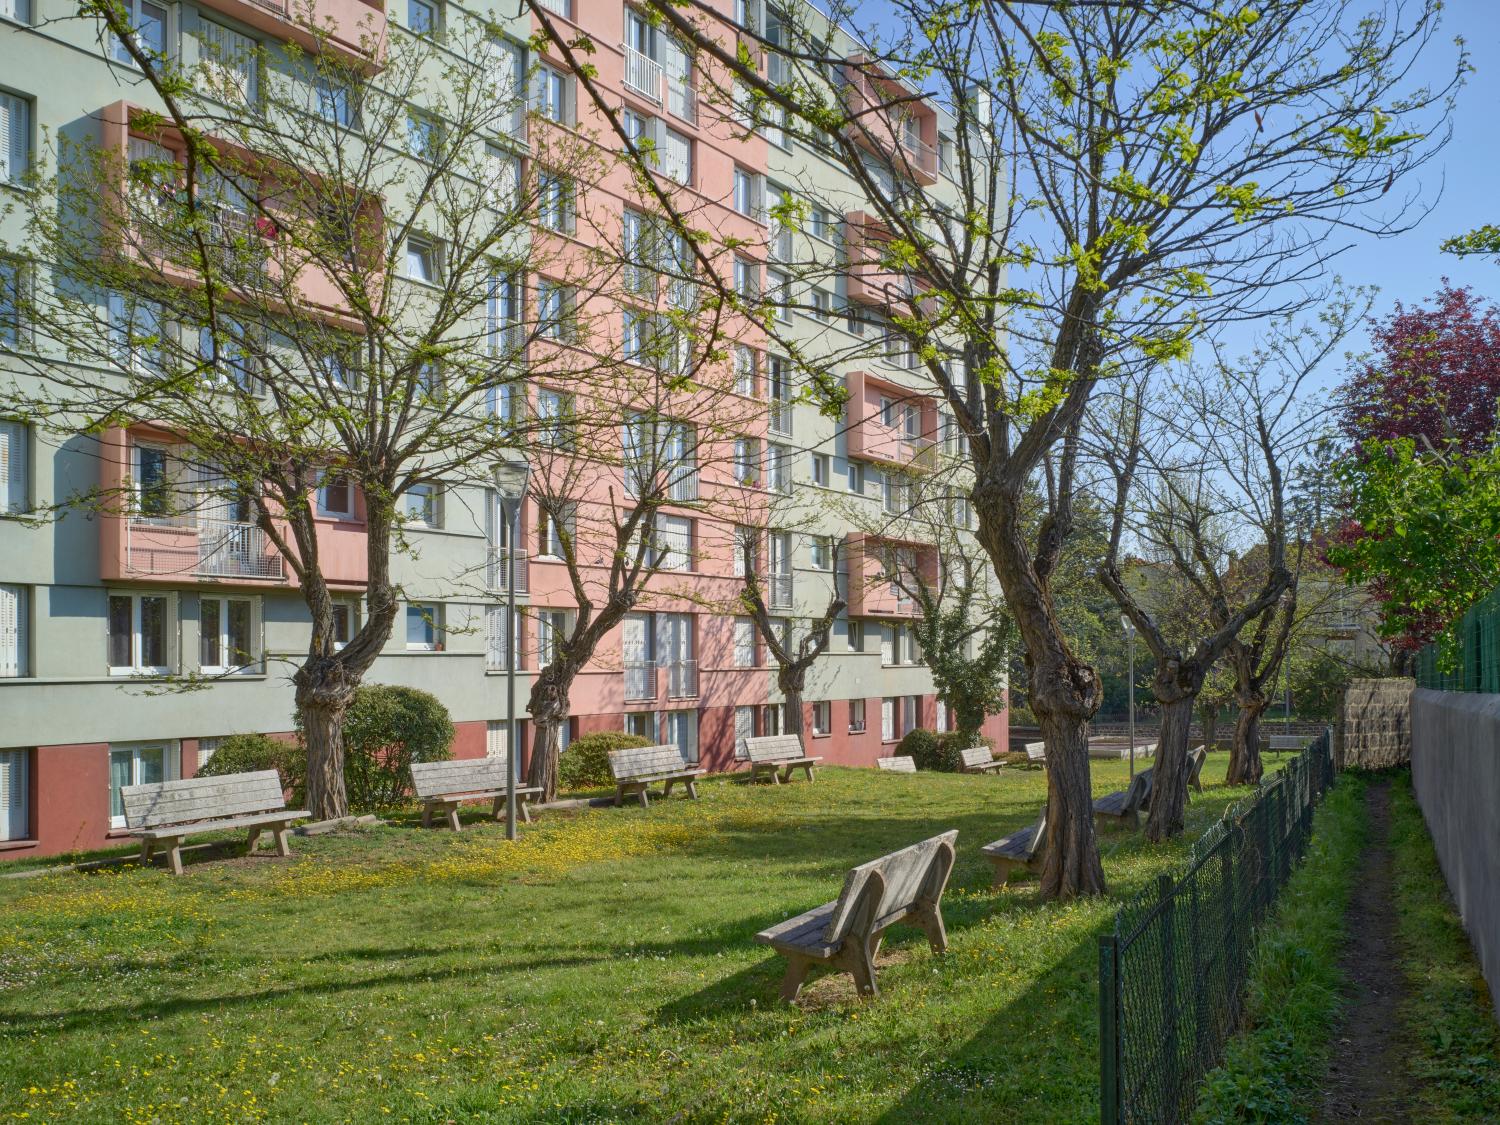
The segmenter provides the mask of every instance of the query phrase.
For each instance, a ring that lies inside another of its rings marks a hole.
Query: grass
[[[1247,991],[1245,1027],[1226,1047],[1224,1061],[1207,1076],[1194,1120],[1204,1123],[1305,1121],[1307,1100],[1326,1070],[1327,1046],[1339,1013],[1343,978],[1339,963],[1344,935],[1344,915],[1359,869],[1366,832],[1363,780],[1345,774],[1316,813],[1308,854],[1281,892],[1273,915],[1262,931],[1251,962]]]
[[[1429,833],[1413,794],[1409,772],[1396,775],[1392,787],[1392,837],[1398,929],[1409,996],[1402,1015],[1411,1045],[1407,1055],[1422,1103],[1412,1116],[1431,1122],[1493,1120],[1500,1103],[1500,1034],[1483,977],[1446,888]]]
[[[1223,787],[1224,754],[1211,756],[1182,842],[1150,849],[1135,832],[1106,831],[1102,844],[1111,898],[1067,905],[1041,904],[1032,884],[994,892],[978,846],[1033,820],[1045,796],[1043,773],[1008,770],[996,778],[828,769],[815,782],[769,790],[718,779],[702,785],[703,800],[659,802],[649,808],[545,814],[511,846],[498,825],[475,823],[460,836],[417,829],[412,821],[295,842],[292,862],[263,858],[194,863],[182,879],[138,867],[0,881],[0,1120],[168,1122],[284,1121],[557,1122],[1094,1121],[1097,1117],[1097,936],[1122,898],[1180,861],[1190,841],[1246,790]],[[782,961],[751,940],[757,930],[832,898],[851,865],[950,827],[959,828],[959,859],[944,904],[951,952],[934,958],[917,930],[893,929],[882,954],[880,999],[858,1002],[847,977],[816,977],[799,1008],[776,1003]],[[1123,783],[1124,764],[1093,764],[1097,794]]]

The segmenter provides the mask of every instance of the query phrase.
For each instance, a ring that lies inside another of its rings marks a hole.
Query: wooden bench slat
[[[179,825],[127,830],[127,834],[135,838],[156,840],[186,837],[219,831],[229,831],[261,825],[286,822],[309,818],[312,814],[305,810],[284,810],[259,815],[245,816],[227,820],[202,821]]]
[[[994,882],[996,886],[1005,886],[1017,866],[1034,872],[1038,872],[1045,851],[1046,833],[1046,808],[1043,807],[1036,821],[1024,828],[982,847],[980,852],[991,862],[995,872]]]
[[[647,793],[648,785],[664,781],[668,795],[674,783],[683,782],[690,799],[697,799],[696,779],[707,771],[689,761],[684,751],[675,745],[663,744],[653,746],[615,750],[608,753],[610,769],[616,784],[616,806],[622,805],[626,796],[635,795],[643,808],[650,804]]]
[[[879,769],[891,772],[913,773],[917,772],[914,758],[910,756],[894,756],[892,757],[878,758],[875,763]]]
[[[306,810],[287,810],[278,772],[265,770],[208,778],[196,778],[121,787],[127,832],[142,840],[142,860],[148,864],[159,841],[167,844],[168,862],[174,874],[183,875],[180,850],[181,840],[191,835],[244,828],[250,831],[246,850],[253,850],[264,828],[272,827],[279,856],[290,856],[287,835],[289,823],[310,816]]]

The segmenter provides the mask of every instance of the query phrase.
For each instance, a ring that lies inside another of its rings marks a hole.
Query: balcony
[[[938,415],[935,401],[894,383],[884,381],[861,371],[854,371],[847,378],[849,395],[847,404],[846,435],[848,456],[907,469],[921,470],[931,468],[941,447],[935,440],[938,428]]]
[[[368,63],[371,70],[377,69],[383,55],[387,21],[383,3],[361,0],[312,0],[309,11],[309,0],[203,0],[203,7],[229,16],[278,40],[295,42],[310,53],[327,49],[357,62]]]
[[[626,88],[658,106],[663,105],[664,72],[660,63],[630,46],[624,46],[624,84]]]
[[[666,490],[666,499],[676,502],[696,502],[699,498],[699,477],[696,467],[678,476],[669,483]]]
[[[937,112],[921,100],[913,100],[916,92],[878,70],[864,55],[856,55],[849,59],[842,72],[843,105],[851,120],[845,127],[845,135],[891,166],[893,171],[919,185],[928,186],[938,183]]]
[[[528,571],[529,557],[527,552],[519,551],[514,552],[502,547],[491,546],[487,549],[486,572],[486,591],[498,593],[510,593],[510,570],[513,556],[515,572],[515,593],[525,595],[528,591]]]
[[[861,534],[850,534],[845,551],[849,575],[847,586],[848,613],[852,616],[913,617],[920,615],[920,604],[904,589],[891,579],[892,567],[899,566],[903,585],[919,582],[925,587],[935,587],[938,576],[938,550],[932,545]]]
[[[130,516],[126,522],[124,571],[120,577],[194,577],[284,581],[286,564],[257,525],[188,515],[163,517]]]
[[[874,214],[856,211],[846,215],[843,232],[848,262],[846,282],[849,300],[882,308],[902,308],[930,288],[924,279],[885,264],[886,249],[893,237],[890,228]]]
[[[666,663],[668,686],[668,699],[673,700],[692,699],[698,697],[697,661],[686,660]]]
[[[626,702],[656,701],[657,693],[657,664],[651,661],[626,661],[623,666],[624,678],[624,698]]]

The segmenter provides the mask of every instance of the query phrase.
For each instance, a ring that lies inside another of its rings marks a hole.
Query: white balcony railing
[[[625,661],[623,666],[624,674],[624,696],[626,701],[654,700],[656,696],[656,663],[649,661]]]
[[[129,519],[126,538],[127,570],[136,574],[255,578],[279,580],[285,577],[284,559],[272,550],[263,529],[251,523],[205,518],[190,514],[164,517],[140,516]]]
[[[698,694],[696,661],[672,661],[665,665],[668,672],[668,698],[676,700],[696,698]]]
[[[656,104],[662,104],[663,70],[661,64],[627,45],[624,49],[625,70],[624,82],[627,87]]]
[[[698,479],[698,471],[694,468],[685,472],[670,482],[667,491],[668,498],[673,501],[680,502],[696,501],[699,497]]]
[[[566,19],[571,19],[571,0],[540,0],[541,6],[550,12]]]
[[[509,592],[510,550],[502,547],[490,546],[487,551],[486,586],[488,590],[496,592]],[[528,554],[524,552],[515,552],[515,592],[525,594],[528,590]]]
[[[792,607],[793,601],[793,575],[789,573],[772,573],[767,578],[767,582],[769,601],[769,607],[773,609],[787,609]]]

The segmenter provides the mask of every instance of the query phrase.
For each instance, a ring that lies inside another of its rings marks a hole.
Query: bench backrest
[[[286,809],[280,777],[275,769],[254,772],[127,786],[121,788],[126,824],[131,829],[151,828],[214,819],[221,819]]]
[[[912,773],[917,772],[914,758],[910,756],[898,756],[894,757],[877,758],[876,763],[879,769],[892,772],[905,772]]]
[[[1046,809],[1044,805],[1038,818],[1031,827],[1032,836],[1029,844],[1024,853],[1024,859],[1028,862],[1032,861],[1042,849],[1045,843],[1047,823],[1046,816]]]
[[[1207,750],[1205,746],[1200,746],[1189,752],[1188,756],[1189,770],[1189,781],[1199,778],[1207,755]]]
[[[934,903],[941,897],[953,865],[957,830],[950,830],[939,835],[860,865],[850,871],[824,932],[824,940],[830,943],[839,942],[851,935],[861,938],[910,912],[918,903]]]
[[[509,761],[506,754],[490,757],[427,762],[413,762],[410,768],[415,794],[418,798],[500,789],[506,786]]]
[[[804,757],[805,755],[800,736],[793,734],[778,735],[746,738],[746,743],[749,759],[752,763],[777,761]]]
[[[1291,735],[1273,735],[1268,737],[1269,749],[1274,750],[1299,750],[1309,741],[1305,736]]]
[[[962,749],[960,752],[963,764],[968,767],[972,767],[990,764],[994,761],[993,753],[988,747],[981,745]]]
[[[1046,745],[1043,740],[1042,742],[1025,743],[1025,749],[1029,760],[1033,762],[1041,762],[1045,761],[1046,751]]]
[[[664,744],[651,746],[610,751],[608,755],[611,772],[616,781],[627,781],[636,778],[683,771],[694,767],[681,749],[675,745]]]
[[[1150,797],[1152,786],[1153,768],[1148,768],[1135,774],[1127,788],[1123,809],[1126,812],[1144,807]]]

